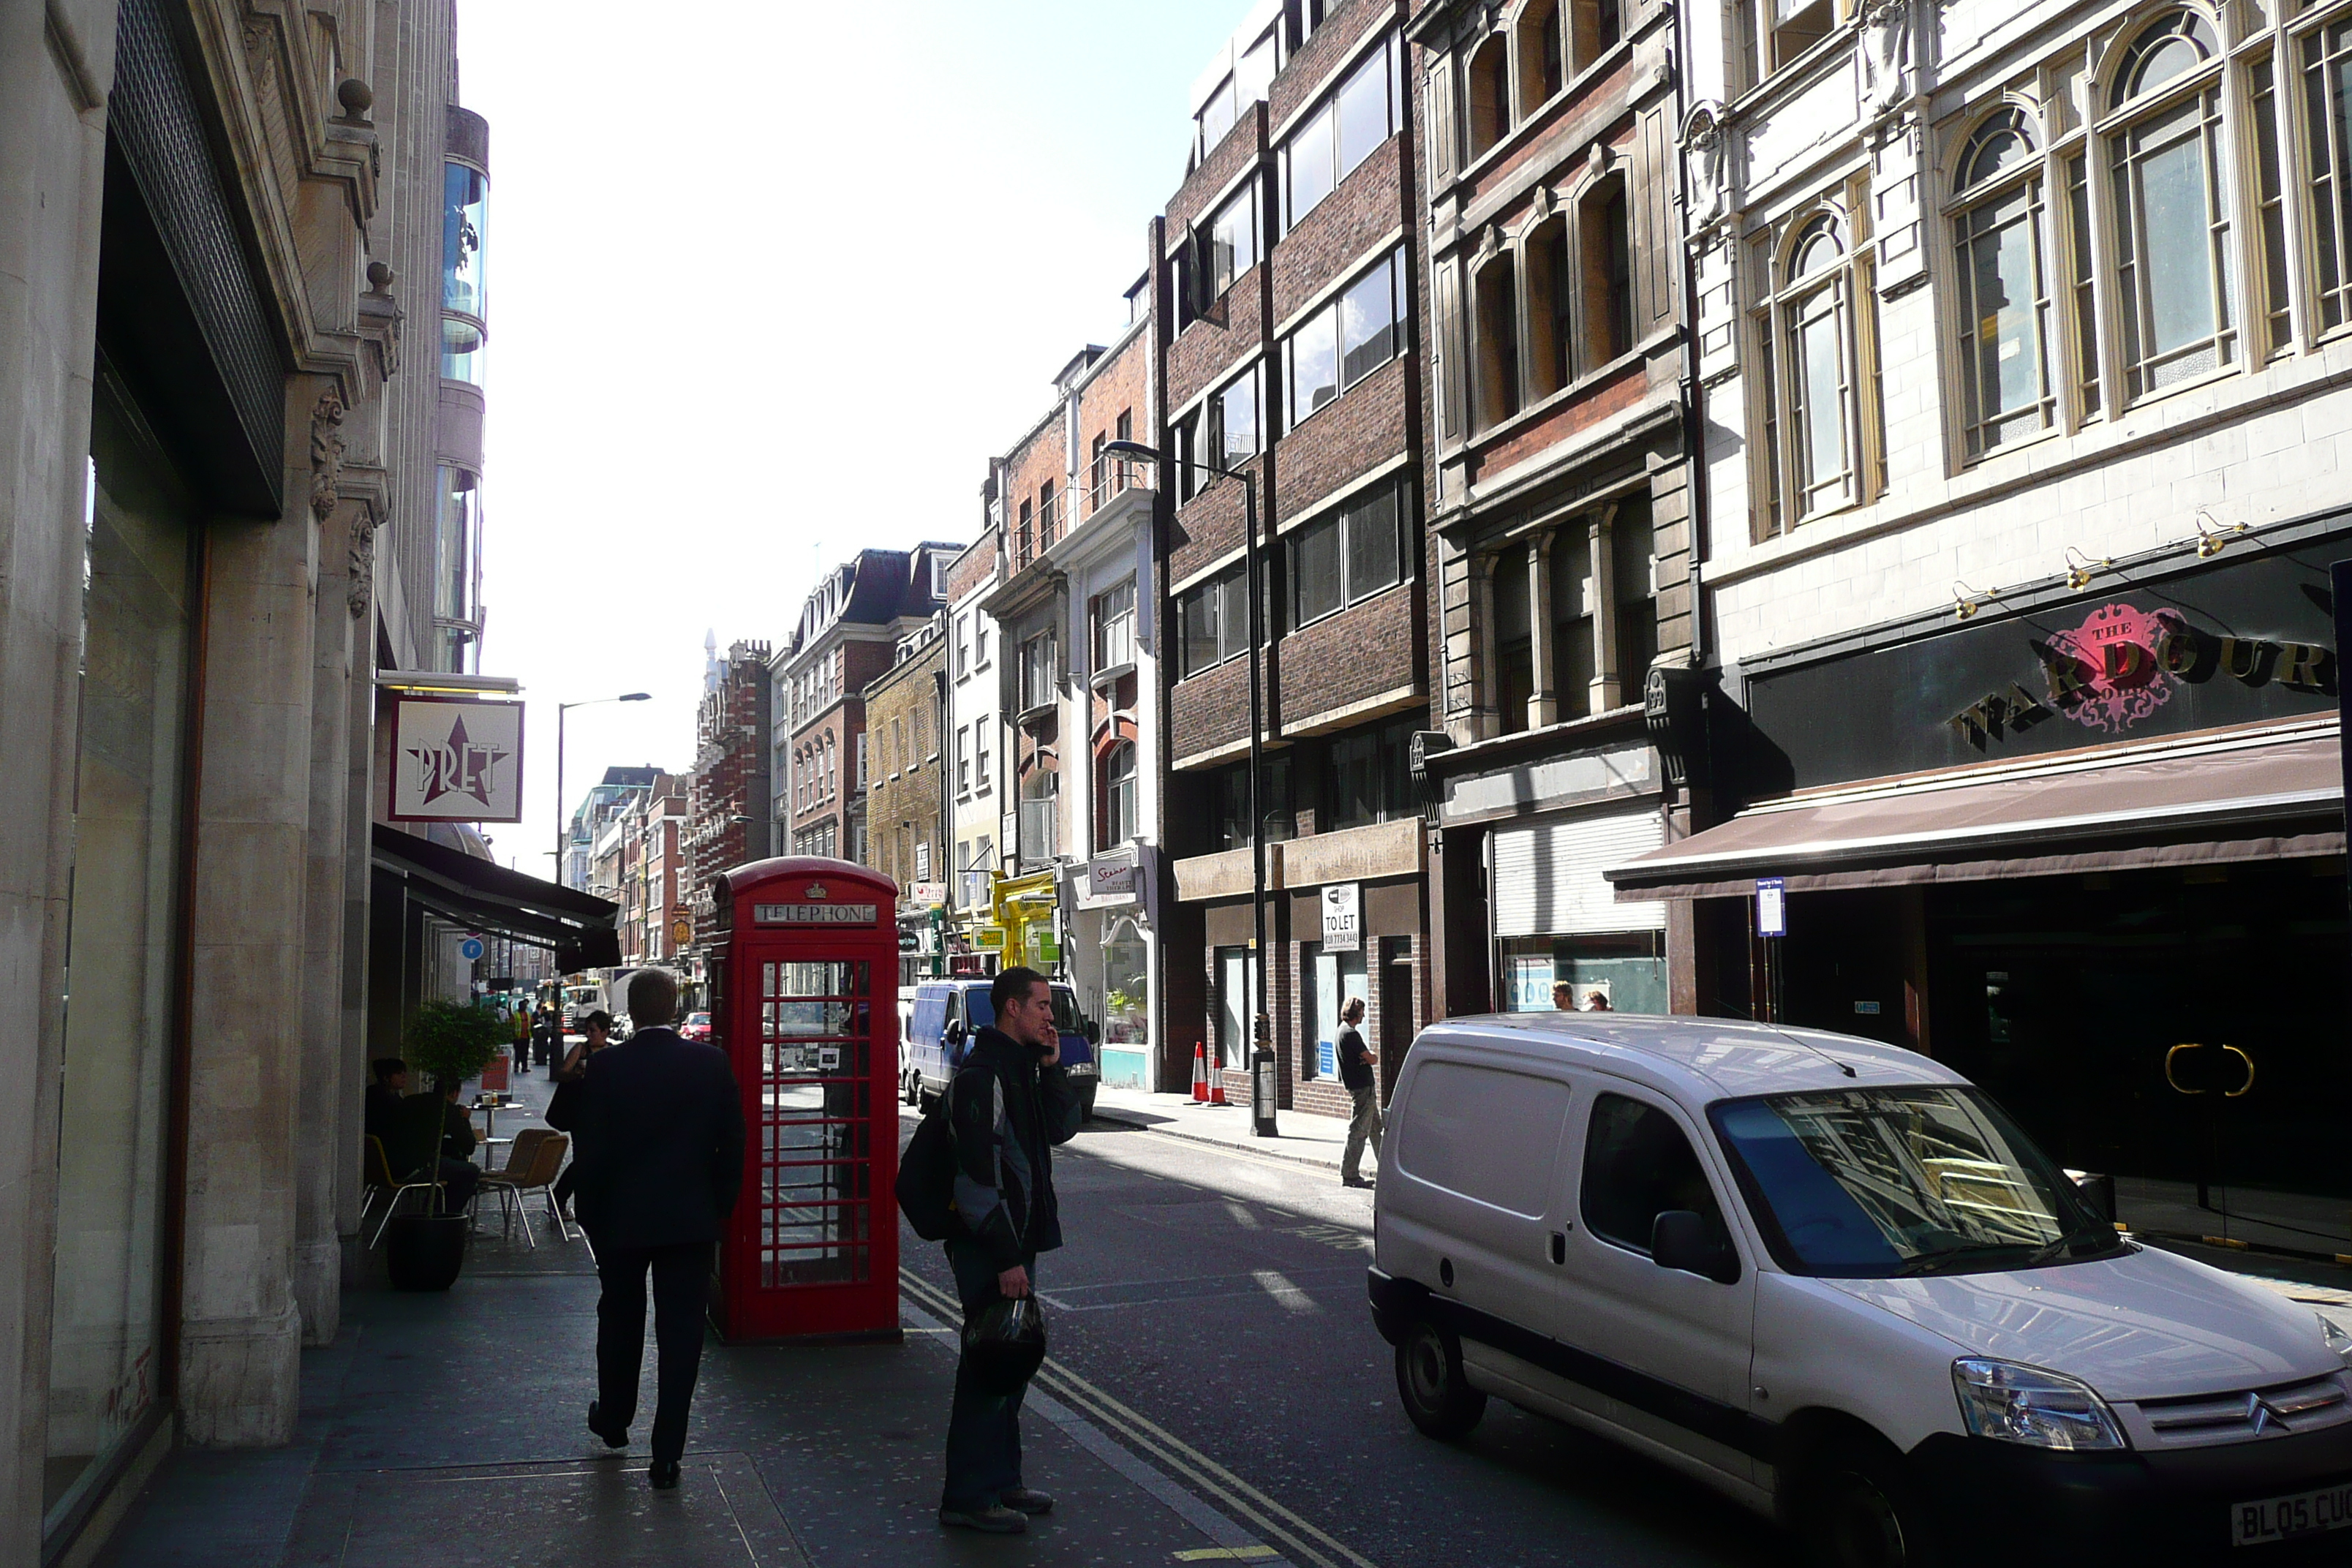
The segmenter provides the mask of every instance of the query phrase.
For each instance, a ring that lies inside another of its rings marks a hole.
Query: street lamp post
[[[569,828],[562,815],[565,716],[571,709],[610,702],[632,702],[648,700],[651,694],[640,691],[607,698],[558,704],[558,736],[556,763],[556,796],[557,838],[553,880],[559,886],[563,886],[565,852]],[[560,1068],[563,1052],[561,1024],[562,1004],[560,997],[557,1005],[558,1038],[551,1052],[550,1075],[551,1079]]]
[[[1271,1053],[1270,1013],[1267,1003],[1267,966],[1265,823],[1262,796],[1263,696],[1261,665],[1263,600],[1255,476],[1244,468],[1222,468],[1164,456],[1150,446],[1129,440],[1113,440],[1103,447],[1105,457],[1176,465],[1206,474],[1238,479],[1244,489],[1245,585],[1247,598],[1249,719],[1248,764],[1253,879],[1253,1044]],[[1254,1131],[1263,1136],[1276,1136],[1274,1110],[1270,1096],[1260,1095],[1257,1087],[1263,1074],[1255,1059],[1252,1063]]]

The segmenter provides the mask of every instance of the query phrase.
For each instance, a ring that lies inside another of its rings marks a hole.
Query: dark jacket
[[[950,1085],[949,1109],[957,1157],[956,1215],[961,1234],[980,1243],[999,1272],[1063,1245],[1051,1173],[1051,1146],[1069,1141],[1083,1120],[1082,1107],[1061,1066],[1039,1068],[1037,1052],[992,1026],[981,1030]]]
[[[583,1226],[599,1247],[640,1247],[719,1240],[739,1195],[745,1142],[742,1100],[725,1053],[713,1047],[683,1041],[668,1027],[641,1029],[627,1041],[590,1057],[584,1065],[574,1129],[577,1165],[575,1206]]]
[[[389,1156],[389,1142],[397,1137],[396,1118],[402,1098],[401,1093],[382,1082],[369,1084],[365,1091],[364,1133],[386,1140]]]

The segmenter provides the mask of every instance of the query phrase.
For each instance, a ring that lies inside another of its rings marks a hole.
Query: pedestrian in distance
[[[726,1055],[715,1047],[681,1040],[671,1026],[677,1014],[678,983],[667,971],[645,969],[631,976],[626,1005],[636,1028],[626,1043],[583,1055],[576,1125],[577,1210],[598,1268],[597,1398],[588,1405],[587,1425],[610,1448],[625,1447],[635,1411],[645,1336],[647,1277],[651,1276],[658,1373],[648,1481],[656,1490],[677,1488],[703,1342],[707,1293],[716,1246],[740,1194],[745,1143],[742,1101]]]
[[[1584,1010],[1590,1012],[1609,1012],[1613,1010],[1609,997],[1606,992],[1597,987],[1588,993]]]
[[[572,1134],[574,1146],[572,1156],[552,1187],[552,1198],[560,1212],[570,1213],[580,1169],[577,1131],[586,1060],[607,1047],[613,1020],[609,1013],[598,1008],[583,1020],[586,1037],[565,1058],[556,1072],[557,1084],[542,1117],[551,1129]]]
[[[1363,999],[1351,996],[1341,1008],[1342,1026],[1334,1047],[1343,1087],[1350,1093],[1353,1109],[1342,1161],[1342,1185],[1349,1187],[1370,1187],[1373,1184],[1360,1173],[1360,1161],[1368,1142],[1377,1160],[1381,1147],[1383,1125],[1374,1067],[1379,1058],[1366,1044],[1359,1028],[1366,1010]]]
[[[1555,1010],[1566,1012],[1578,1010],[1572,983],[1564,980],[1555,982],[1552,988],[1552,1000]]]
[[[1058,1061],[1060,1036],[1054,1018],[1049,981],[1034,970],[1013,966],[995,976],[989,994],[995,1022],[979,1032],[950,1085],[948,1111],[955,1152],[954,1218],[945,1246],[968,1329],[994,1302],[1033,1294],[1037,1256],[1063,1245],[1051,1173],[1051,1147],[1068,1141],[1080,1126],[1081,1104]],[[1006,1394],[991,1393],[969,1350],[960,1358],[946,1447],[946,1478],[938,1518],[941,1525],[1006,1534],[1024,1532],[1028,1517],[1051,1511],[1052,1498],[1024,1486],[1017,1421],[1026,1385]]]

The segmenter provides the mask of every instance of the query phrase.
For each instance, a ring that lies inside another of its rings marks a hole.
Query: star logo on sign
[[[409,747],[406,753],[417,766],[423,805],[431,805],[452,793],[467,796],[488,810],[491,807],[492,773],[496,765],[512,753],[493,742],[475,742],[467,733],[462,715],[453,722],[445,740],[438,744],[419,744]]]

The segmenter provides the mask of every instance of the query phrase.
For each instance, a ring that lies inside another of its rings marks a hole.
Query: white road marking
[[[1277,1271],[1270,1269],[1253,1270],[1253,1277],[1263,1290],[1292,1315],[1320,1315],[1323,1310],[1304,1291]]]

